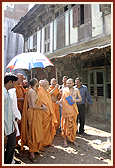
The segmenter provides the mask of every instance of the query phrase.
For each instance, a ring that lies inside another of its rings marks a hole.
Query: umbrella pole
[[[32,78],[32,68],[31,70],[31,80]]]

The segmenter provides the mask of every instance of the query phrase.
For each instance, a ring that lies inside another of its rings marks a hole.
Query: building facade
[[[6,71],[10,71],[10,69],[6,69],[7,64],[8,64],[13,57],[23,52],[23,45],[24,41],[23,40],[23,36],[20,34],[14,33],[11,31],[13,27],[17,24],[21,17],[23,17],[28,11],[28,5],[14,4],[13,6],[13,4],[9,6],[7,5],[5,10],[4,11],[4,74]],[[14,72],[16,73],[20,70],[16,70]]]
[[[24,52],[39,52],[45,54],[53,63],[55,67],[47,67],[43,70],[44,69],[34,69],[33,77],[36,77],[38,80],[46,78],[50,81],[51,77],[56,77],[60,85],[62,78],[65,75],[74,79],[81,76],[83,84],[87,85],[89,91],[91,95],[93,101],[93,105],[90,112],[94,116],[106,119],[111,119],[111,16],[112,4],[36,4],[18,23],[12,30],[13,32],[18,33],[23,35],[24,39]],[[30,71],[25,71],[29,79],[30,77]],[[87,107],[87,110],[89,113],[88,105]]]

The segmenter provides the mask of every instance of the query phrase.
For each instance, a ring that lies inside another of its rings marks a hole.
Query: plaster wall
[[[10,30],[17,24],[18,21],[13,19],[7,18],[4,17],[4,38],[5,36],[4,40],[5,38],[4,45],[4,74],[7,71],[9,70],[7,69],[6,68],[7,65],[13,57],[23,52],[23,38],[21,34],[14,33]]]

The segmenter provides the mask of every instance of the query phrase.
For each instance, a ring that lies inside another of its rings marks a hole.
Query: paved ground
[[[60,164],[63,165],[68,164],[66,165],[73,164],[77,165],[82,164],[112,164],[111,161],[111,123],[106,121],[107,120],[100,120],[96,118],[94,118],[87,114],[86,118],[85,133],[86,131],[87,135],[83,135],[77,134],[76,136],[76,140],[74,141],[78,142],[78,146],[74,146],[72,143],[68,143],[68,147],[65,148],[63,142],[63,138],[61,135],[59,130],[58,129],[57,134],[54,138],[53,141],[54,147],[45,147],[45,152],[40,152],[38,156],[37,154],[36,157],[38,157],[38,164],[43,164],[44,166],[47,164],[56,164],[57,167],[59,163]],[[24,164],[34,164],[29,159],[29,152],[27,147],[23,152],[19,150],[16,149],[16,159],[21,161],[23,165]]]

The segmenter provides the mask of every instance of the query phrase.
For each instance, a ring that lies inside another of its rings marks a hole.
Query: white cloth
[[[17,102],[16,89],[14,88],[12,88],[8,90],[9,93],[12,100],[12,104],[13,114],[13,118],[14,116],[13,120],[16,130],[16,136],[19,136],[20,134],[18,126],[18,124],[15,120],[16,117],[18,120],[21,120],[21,114],[19,110],[18,109]]]

